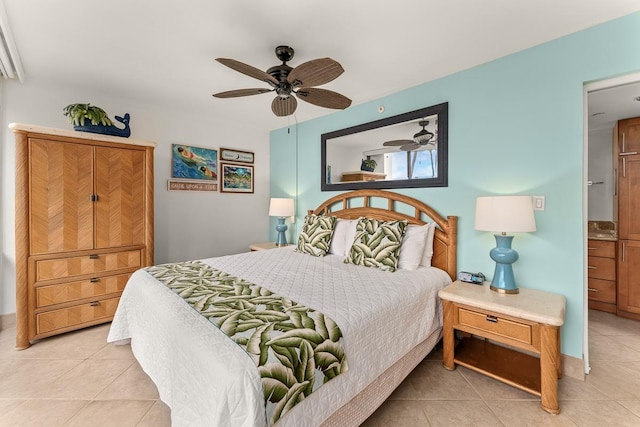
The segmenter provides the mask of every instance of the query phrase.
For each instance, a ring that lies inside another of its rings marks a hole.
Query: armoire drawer
[[[594,301],[599,301],[607,303],[616,303],[616,297],[617,293],[615,281],[606,280],[590,278],[588,280],[588,299]]]
[[[139,268],[142,264],[142,257],[141,250],[131,250],[129,251],[117,252],[102,254],[98,253],[90,255],[62,258],[42,260],[36,261],[36,282],[40,281],[106,272],[132,268]]]
[[[36,334],[43,334],[60,329],[82,325],[101,320],[107,321],[112,319],[115,313],[120,298],[116,297],[96,301],[75,306],[36,314]]]
[[[45,286],[40,286],[35,288],[36,300],[36,307],[38,308],[95,297],[99,297],[108,294],[119,293],[123,291],[131,273],[117,275],[98,277],[84,280]]]

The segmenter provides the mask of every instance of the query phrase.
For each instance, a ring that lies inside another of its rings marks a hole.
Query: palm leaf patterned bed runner
[[[213,268],[199,261],[190,261],[147,267],[146,271],[181,297],[192,307],[243,348],[256,364],[262,381],[267,419],[272,424],[320,386],[348,369],[344,349],[342,333],[334,321],[317,311],[275,294],[264,288]]]

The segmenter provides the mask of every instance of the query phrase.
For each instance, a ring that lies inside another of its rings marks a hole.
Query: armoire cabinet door
[[[618,309],[632,313],[640,314],[640,241],[629,241],[619,240],[618,281]]]
[[[640,155],[634,155],[626,156],[619,159],[618,184],[618,233],[620,239],[640,240],[640,198],[638,190],[640,187]]]
[[[29,145],[30,210],[29,214],[30,238],[30,253],[34,255],[89,249],[93,248],[94,225],[93,216],[93,203],[90,198],[93,193],[93,147],[80,144],[66,143],[30,138]]]
[[[95,205],[96,213],[96,249],[139,244],[144,244],[145,230],[145,152],[140,150],[96,146],[95,150],[96,192],[98,199]]]

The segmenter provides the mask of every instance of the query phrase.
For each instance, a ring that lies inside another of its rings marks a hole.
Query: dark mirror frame
[[[432,106],[394,116],[322,134],[321,139],[321,191],[336,191],[360,189],[385,189],[431,187],[448,187],[448,102]],[[425,117],[437,114],[438,118],[437,132],[438,138],[437,169],[437,177],[433,178],[394,180],[385,180],[362,182],[327,183],[327,142],[332,139],[356,133],[375,129]]]

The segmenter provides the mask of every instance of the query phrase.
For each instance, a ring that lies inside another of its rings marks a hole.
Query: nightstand
[[[275,242],[266,242],[264,243],[255,243],[250,245],[250,250],[253,251],[258,251],[272,249],[283,247],[284,246],[277,246]],[[285,245],[289,247],[289,244]]]
[[[542,409],[553,414],[559,413],[558,394],[558,379],[562,374],[560,351],[560,328],[564,322],[565,308],[565,298],[560,295],[521,287],[519,294],[504,294],[491,291],[488,283],[477,285],[457,281],[438,292],[443,302],[444,315],[443,336],[443,364],[446,369],[452,370],[458,365],[466,367],[540,397]],[[455,347],[454,330],[463,331],[465,336]]]

